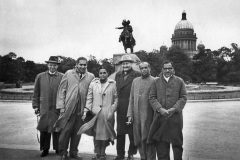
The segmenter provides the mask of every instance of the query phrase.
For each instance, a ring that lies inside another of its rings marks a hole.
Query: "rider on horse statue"
[[[135,40],[132,34],[133,30],[132,25],[131,27],[130,22],[129,20],[125,21],[127,20],[123,20],[122,23],[123,27],[116,27],[116,29],[123,29],[123,30],[119,38],[119,42],[121,42],[124,38],[126,42],[128,37],[129,39],[130,37],[130,41],[134,41],[135,44]]]

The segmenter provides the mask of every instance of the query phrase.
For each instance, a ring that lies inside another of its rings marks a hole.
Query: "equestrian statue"
[[[133,49],[136,43],[136,42],[132,34],[133,30],[132,25],[131,27],[130,22],[129,20],[125,21],[127,20],[123,20],[122,22],[122,26],[124,27],[117,27],[114,29],[123,29],[119,38],[119,42],[122,42],[124,47],[125,53],[127,53],[127,48],[130,48],[131,52],[132,53],[133,53]]]

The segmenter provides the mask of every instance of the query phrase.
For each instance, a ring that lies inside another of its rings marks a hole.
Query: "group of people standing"
[[[95,156],[91,160],[106,160],[106,148],[110,143],[114,144],[114,140],[117,139],[116,144],[117,155],[114,160],[125,160],[125,142],[126,135],[128,135],[130,144],[129,143],[127,160],[133,160],[138,149],[142,160],[156,160],[156,154],[159,160],[170,160],[170,143],[172,146],[175,160],[181,160],[183,151],[183,137],[182,133],[183,123],[182,111],[187,101],[187,96],[184,81],[180,78],[174,75],[174,70],[172,62],[165,61],[159,77],[155,78],[150,75],[150,65],[146,62],[139,63],[140,72],[132,68],[133,61],[130,55],[123,55],[120,61],[123,70],[117,72],[114,80],[108,78],[109,74],[108,69],[103,66],[98,70],[99,78],[95,78],[93,74],[87,71],[87,59],[83,57],[77,59],[75,68],[68,71],[64,74],[57,72],[58,65],[60,64],[57,58],[52,56],[46,62],[48,66],[48,71],[39,74],[36,78],[32,105],[36,113],[40,112],[40,118],[37,128],[40,132],[40,150],[42,150],[41,158],[48,155],[50,147],[51,133],[53,136],[53,149],[60,155],[62,160],[71,158],[76,159],[83,159],[78,154],[78,147],[82,133],[91,130],[93,138]],[[95,115],[89,122],[83,122],[89,110]],[[117,128],[116,133],[114,129],[115,117],[116,111]]]

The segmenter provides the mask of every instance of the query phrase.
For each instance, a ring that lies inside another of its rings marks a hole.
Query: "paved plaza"
[[[212,102],[210,101],[188,102],[183,112],[184,118],[184,127],[183,131],[184,137],[184,154],[183,156],[184,160],[239,160],[240,158],[240,116],[240,103],[237,101],[222,101]],[[61,158],[51,150],[49,156],[42,158],[39,157],[40,153],[37,138],[37,133],[36,129],[37,119],[33,112],[30,101],[0,101],[0,159],[6,160],[15,159],[36,159],[53,160]],[[93,152],[93,145],[92,138],[85,135],[83,135],[79,147],[79,154],[83,156],[84,159],[91,159]],[[108,156],[107,159],[113,159],[116,154],[115,146],[111,146],[107,148],[106,152]],[[139,158],[139,154],[135,157]]]

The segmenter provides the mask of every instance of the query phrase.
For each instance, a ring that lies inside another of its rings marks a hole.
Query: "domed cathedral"
[[[191,58],[197,53],[196,48],[196,39],[197,41],[196,33],[194,33],[194,29],[192,24],[188,21],[187,22],[186,13],[187,12],[183,11],[182,16],[182,18],[180,22],[179,21],[175,27],[174,32],[171,39],[172,41],[172,45],[177,45],[181,47],[185,52]]]

